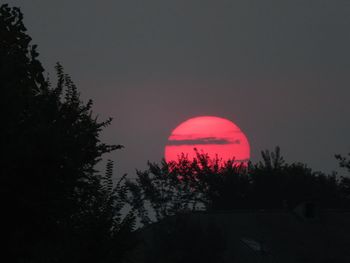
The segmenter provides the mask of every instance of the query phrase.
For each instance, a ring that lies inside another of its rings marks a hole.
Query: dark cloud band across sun
[[[167,144],[170,145],[202,145],[213,144],[220,145],[235,144],[239,144],[242,142],[238,139],[234,140],[222,138],[211,137],[208,137],[204,138],[193,139],[181,140],[169,140]]]

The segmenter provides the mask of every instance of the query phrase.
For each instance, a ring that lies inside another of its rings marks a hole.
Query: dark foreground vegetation
[[[327,175],[320,172],[315,172],[305,164],[299,163],[287,164],[280,154],[280,150],[277,146],[274,152],[262,151],[262,161],[256,164],[243,165],[237,166],[234,161],[228,161],[222,165],[219,159],[210,159],[207,155],[197,153],[197,159],[190,160],[184,155],[176,162],[166,163],[164,160],[161,164],[149,163],[149,168],[145,171],[138,171],[136,181],[128,181],[127,185],[132,194],[131,204],[133,204],[145,224],[152,222],[148,211],[152,208],[156,221],[183,211],[188,211],[202,209],[209,211],[216,211],[236,209],[282,209],[293,210],[299,203],[308,202],[321,209],[343,209],[350,208],[350,181],[348,177],[339,177],[335,174]],[[343,167],[349,169],[349,160],[341,156],[337,156]]]
[[[288,164],[283,160],[278,147],[274,152],[263,151],[262,161],[255,165],[237,166],[231,160],[221,167],[220,160],[211,160],[204,154],[198,154],[196,159],[190,160],[183,155],[177,162],[152,164],[144,171],[138,171],[136,180],[126,180],[124,176],[115,183],[113,179],[113,162],[108,161],[105,173],[96,172],[95,167],[105,153],[120,149],[121,145],[107,145],[100,141],[100,133],[112,120],[99,121],[92,112],[92,102],[82,103],[77,88],[59,63],[56,67],[57,79],[54,84],[45,78],[35,45],[31,45],[31,39],[26,33],[22,14],[19,9],[1,5],[0,10],[0,76],[1,98],[0,110],[3,124],[1,131],[1,182],[0,186],[2,257],[9,258],[9,262],[123,262],[126,254],[138,244],[133,231],[138,220],[145,225],[185,211],[199,210],[216,211],[239,209],[292,209],[302,202],[311,202],[321,209],[344,209],[350,207],[350,178],[314,172],[304,164],[296,163]],[[206,245],[215,248],[215,244],[200,244],[200,240],[210,240],[215,231],[203,233],[191,226],[192,241],[198,245],[191,253],[191,258],[195,256],[193,251],[200,253]],[[350,162],[348,158],[336,156],[341,166],[350,171]],[[182,231],[177,232],[179,242],[185,243],[186,223],[182,223]],[[214,260],[212,250],[200,254],[209,262]],[[161,248],[163,243],[159,234],[157,241],[161,251],[166,252],[169,248]],[[173,240],[170,246],[175,251],[178,243]],[[220,251],[221,245],[214,251]]]
[[[99,162],[103,154],[121,148],[121,145],[107,145],[99,141],[99,135],[102,129],[110,124],[111,120],[99,121],[91,112],[92,102],[82,103],[76,87],[60,65],[56,65],[57,81],[54,86],[43,76],[44,70],[39,60],[36,46],[30,44],[31,39],[26,33],[20,10],[3,5],[0,8],[0,61],[1,111],[3,127],[1,131],[1,189],[0,193],[1,207],[1,234],[3,253],[1,257],[8,257],[13,262],[118,262],[132,242],[128,237],[134,225],[134,216],[132,212],[120,215],[125,203],[122,199],[126,191],[121,181],[114,186],[112,180],[112,162],[108,163],[106,172],[101,174],[94,170],[95,165]]]

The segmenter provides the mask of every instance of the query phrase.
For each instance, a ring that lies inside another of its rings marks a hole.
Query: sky
[[[34,44],[38,44],[39,57],[50,77],[54,78],[54,64],[59,61],[77,85],[83,99],[94,99],[94,111],[101,120],[110,116],[114,118],[113,124],[103,132],[101,139],[107,143],[123,144],[125,148],[106,157],[115,161],[117,173],[135,175],[135,169],[145,169],[147,161],[158,162],[164,157],[164,148],[171,131],[183,121],[196,116],[208,115],[226,118],[234,122],[246,134],[251,146],[251,157],[253,161],[260,160],[260,150],[271,149],[279,145],[286,160],[290,162],[298,161],[306,163],[315,170],[330,172],[338,167],[334,154],[350,152],[350,73],[350,0],[344,0],[177,0],[112,0],[62,0],[58,1],[24,0],[10,0],[10,5],[19,6],[24,14],[24,21]]]

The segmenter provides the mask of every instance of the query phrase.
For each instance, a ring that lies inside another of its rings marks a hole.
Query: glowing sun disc
[[[183,152],[191,160],[196,157],[195,148],[201,153],[208,154],[210,158],[215,158],[216,156],[224,161],[233,159],[238,163],[246,163],[250,157],[250,146],[246,135],[242,132],[238,126],[231,121],[223,118],[212,116],[201,116],[199,117],[191,118],[177,126],[172,132],[168,139],[165,149],[165,160],[168,162],[173,161],[177,161]]]

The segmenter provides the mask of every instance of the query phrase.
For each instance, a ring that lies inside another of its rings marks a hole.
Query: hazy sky
[[[172,129],[188,118],[200,115],[212,115],[227,118],[235,122],[246,134],[252,147],[252,160],[258,160],[262,149],[272,149],[277,145],[281,146],[282,152],[288,161],[300,161],[308,163],[312,168],[329,172],[338,166],[333,156],[337,153],[350,152],[350,0],[251,0],[128,0],[122,1],[62,0],[58,1],[24,0],[9,1],[11,5],[20,6],[25,16],[25,23],[34,43],[39,45],[40,59],[52,77],[55,62],[60,61],[76,83],[84,99],[91,98],[95,101],[94,111],[102,117],[113,116],[115,122],[103,133],[103,141],[125,144],[125,149],[109,156],[116,162],[118,172],[134,173],[135,168],[144,168],[147,160],[158,161],[163,157],[165,143]]]

